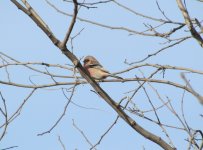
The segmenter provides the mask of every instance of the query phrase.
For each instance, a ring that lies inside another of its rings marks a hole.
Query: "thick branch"
[[[176,0],[177,3],[179,8],[182,13],[183,16],[185,20],[185,22],[189,29],[193,37],[197,40],[201,47],[203,47],[203,40],[199,33],[197,32],[193,25],[190,17],[188,12],[184,6],[182,2],[182,0]]]

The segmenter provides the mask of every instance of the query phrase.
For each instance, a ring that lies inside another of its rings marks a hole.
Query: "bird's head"
[[[96,60],[96,58],[92,56],[86,56],[83,61],[84,62],[84,66],[87,67],[92,65],[96,65],[100,63]]]

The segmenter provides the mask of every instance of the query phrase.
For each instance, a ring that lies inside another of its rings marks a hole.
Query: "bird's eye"
[[[85,59],[84,61],[85,63],[89,62],[89,59]]]

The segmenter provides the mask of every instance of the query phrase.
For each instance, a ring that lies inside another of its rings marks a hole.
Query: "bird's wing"
[[[110,74],[108,70],[107,72],[106,68],[105,70],[101,64],[93,64],[88,66],[90,66],[90,68],[94,68],[102,71],[106,73]]]
[[[106,73],[110,74],[111,73],[102,67],[101,68],[97,68],[100,70]]]

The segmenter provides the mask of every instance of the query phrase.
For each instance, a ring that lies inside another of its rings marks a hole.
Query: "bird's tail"
[[[109,76],[115,78],[123,80],[123,78],[115,75],[110,74]]]

